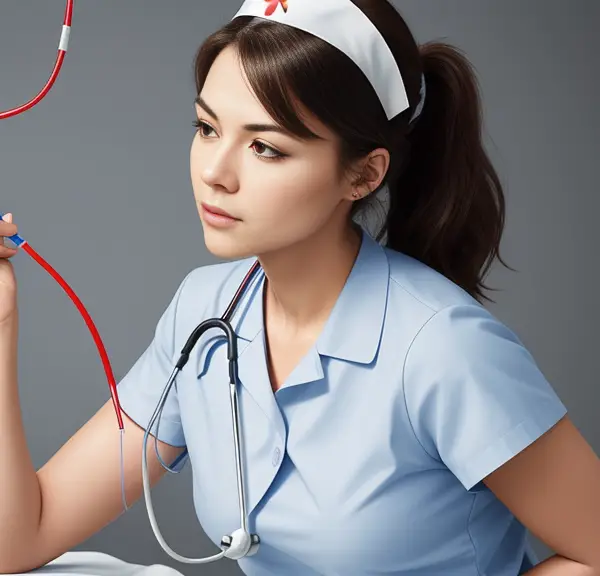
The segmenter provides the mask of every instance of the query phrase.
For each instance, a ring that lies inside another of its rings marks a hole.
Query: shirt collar
[[[386,310],[389,278],[389,264],[384,249],[363,229],[359,252],[345,284],[316,343],[316,349],[320,355],[368,364],[374,359],[380,342]],[[242,299],[232,321],[233,326],[239,338],[250,342],[264,329],[263,303],[264,271],[260,270]],[[240,282],[252,264],[243,266]]]

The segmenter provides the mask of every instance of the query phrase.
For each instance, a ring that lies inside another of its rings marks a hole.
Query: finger
[[[15,248],[12,248],[8,246],[4,245],[0,245],[0,258],[5,258],[10,257],[16,254],[19,251]]]
[[[1,246],[5,246],[7,245],[5,241],[5,236],[11,236],[17,232],[15,231],[13,232],[9,226],[9,231],[8,231],[4,234],[0,235],[0,244]],[[12,224],[12,213],[6,213],[2,218],[2,220],[8,223]]]

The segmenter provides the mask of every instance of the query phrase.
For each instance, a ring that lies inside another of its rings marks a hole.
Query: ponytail
[[[388,183],[390,203],[386,221],[387,246],[416,258],[446,276],[478,300],[491,300],[482,290],[492,290],[482,282],[495,258],[509,268],[499,255],[499,247],[505,221],[505,200],[499,179],[484,149],[481,138],[482,116],[479,92],[476,77],[470,63],[454,46],[435,42],[421,46],[421,57],[426,86],[426,98],[421,114],[409,128],[409,155],[399,176]]]

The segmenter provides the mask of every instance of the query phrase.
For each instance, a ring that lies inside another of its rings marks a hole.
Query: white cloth
[[[183,576],[180,572],[167,566],[157,565],[146,566],[129,563],[104,553],[88,551],[72,551],[64,554],[44,566],[32,571],[15,576],[22,576],[26,574],[51,574],[55,576],[173,576]]]

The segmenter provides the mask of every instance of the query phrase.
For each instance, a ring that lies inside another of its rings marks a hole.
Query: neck
[[[259,260],[265,273],[265,285],[264,302],[271,324],[275,323],[285,334],[292,335],[303,333],[321,325],[329,315],[341,292],[358,254],[361,242],[360,231],[346,226],[337,231],[321,230],[314,235],[299,243],[280,251],[260,256]]]

